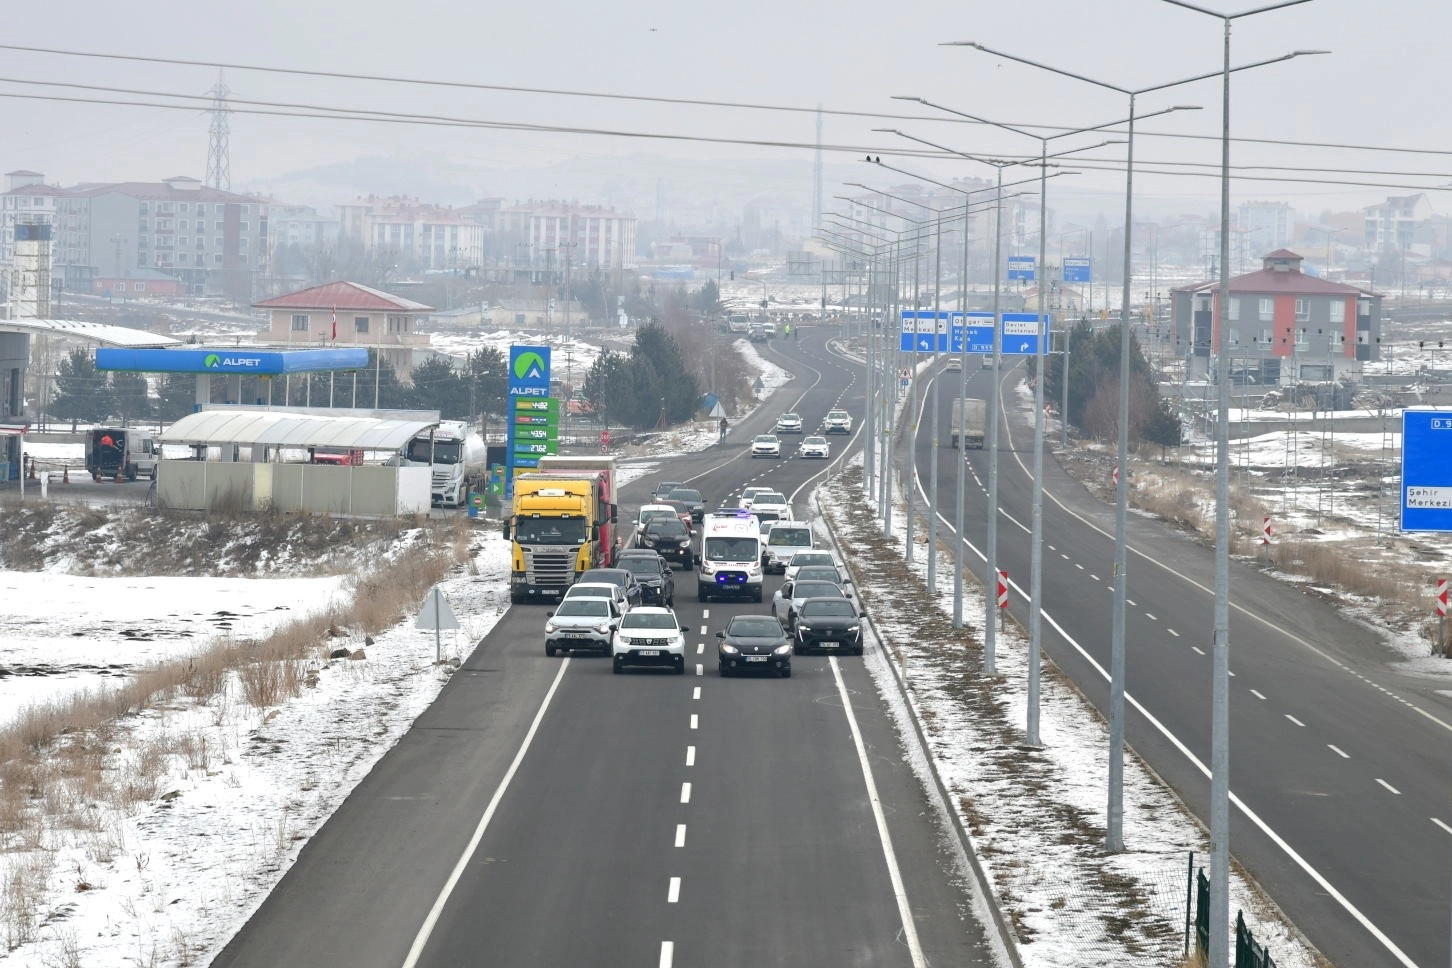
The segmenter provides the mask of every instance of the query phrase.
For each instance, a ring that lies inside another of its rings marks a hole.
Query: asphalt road
[[[219,966],[592,965],[971,965],[992,963],[937,821],[861,658],[797,657],[792,678],[719,679],[714,670],[714,633],[735,613],[766,610],[766,605],[696,602],[693,573],[678,571],[676,612],[689,627],[687,676],[649,671],[615,677],[602,657],[546,658],[542,645],[543,606],[514,606],[479,645],[433,704],[345,802],[215,963]],[[779,462],[746,457],[750,435],[768,429],[776,413],[794,407],[812,428],[838,403],[862,415],[860,372],[824,351],[825,333],[807,332],[799,342],[777,342],[771,349],[798,377],[718,447],[664,463],[657,476],[693,481],[713,504],[728,500],[753,479],[781,488],[804,510],[802,485],[826,464],[796,460],[790,443]],[[653,476],[626,487],[622,519],[649,495]]]
[[[1448,965],[1452,833],[1447,808],[1452,711],[1444,682],[1398,674],[1374,631],[1341,619],[1332,606],[1244,565],[1232,563],[1230,720],[1232,852],[1319,950],[1340,966]],[[1130,515],[1125,645],[1128,741],[1208,825],[1208,778],[1197,763],[1209,765],[1213,579],[1213,554],[1158,523]],[[1113,507],[1096,499],[1048,459],[1045,477],[1043,572],[1045,650],[1102,710],[1107,710],[1113,571]],[[1003,410],[1014,415],[1000,429],[998,557],[1016,583],[1010,606],[1026,626],[1030,562],[1032,418],[1014,406],[1020,370],[1007,372],[1001,382]],[[959,452],[947,446],[949,400],[958,393],[957,373],[935,379],[932,392],[941,393],[939,488],[943,515],[951,522]],[[985,548],[989,452],[970,450],[964,532],[977,549]],[[934,434],[925,419],[915,456],[925,483]],[[992,371],[969,370],[969,396],[987,396],[992,386]],[[971,568],[981,574],[981,559],[974,554]]]

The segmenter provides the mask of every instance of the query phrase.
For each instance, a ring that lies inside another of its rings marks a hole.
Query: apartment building
[[[533,201],[500,209],[495,216],[496,230],[516,239],[516,250],[508,260],[515,265],[528,265],[534,267],[569,266],[603,270],[629,269],[637,267],[636,244],[637,218],[605,207],[577,205],[554,201]]]
[[[451,271],[467,274],[481,265],[484,241],[484,227],[465,210],[426,204],[407,197],[368,197],[338,207],[340,235],[360,242],[370,254],[395,258],[403,268],[425,271]]]

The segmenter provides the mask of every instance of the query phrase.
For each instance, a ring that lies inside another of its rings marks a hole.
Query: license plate
[[[580,638],[587,637],[588,633],[577,631],[569,631],[564,633],[568,637],[573,637]]]
[[[660,650],[656,649],[643,649],[638,651],[638,654],[643,657],[651,656],[652,657],[661,655]]]
[[[839,642],[835,641],[822,641],[817,643],[820,648],[835,648],[839,646]]]
[[[762,655],[749,655],[744,657],[745,662],[766,662],[769,656]]]

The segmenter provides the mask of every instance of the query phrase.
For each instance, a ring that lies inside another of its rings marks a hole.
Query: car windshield
[[[702,498],[699,490],[680,488],[672,491],[668,496],[670,500],[677,500],[689,503],[702,503]]]
[[[659,577],[660,571],[657,560],[653,558],[637,557],[627,558],[623,557],[618,560],[621,567],[627,569],[637,576],[654,577]]]
[[[776,619],[765,616],[740,616],[733,619],[728,625],[726,632],[730,636],[753,637],[780,637],[784,634],[779,623]]]
[[[663,516],[676,517],[676,511],[672,508],[654,508],[650,509],[643,509],[640,513],[639,520],[642,525],[655,518]]]
[[[583,616],[588,617],[608,617],[610,613],[608,602],[601,598],[577,597],[561,601],[555,613],[557,617]]]
[[[819,565],[834,565],[830,553],[820,552],[799,552],[791,557],[790,566],[797,567]]]
[[[678,625],[675,617],[671,614],[631,612],[625,616],[621,624],[622,629],[642,628],[647,629],[677,629]]]
[[[811,533],[809,527],[784,527],[778,526],[772,528],[769,537],[769,543],[775,546],[792,547],[808,547],[812,545]]]
[[[580,577],[580,582],[606,583],[618,586],[624,586],[628,580],[624,574],[601,570],[590,570],[583,573]]]
[[[705,541],[704,556],[707,561],[720,562],[749,562],[758,560],[760,553],[758,540],[747,537],[707,537]]]
[[[587,526],[584,518],[544,518],[522,517],[516,519],[514,534],[515,541],[522,543],[577,545],[585,541]]]
[[[848,416],[846,412],[842,411],[832,411],[828,413],[828,419],[841,419]]]
[[[461,443],[457,441],[430,440],[426,437],[418,437],[409,442],[407,453],[407,460],[415,462],[429,463],[432,455],[432,464],[454,464],[460,461]]]
[[[618,590],[615,586],[598,584],[586,585],[575,584],[566,593],[566,601],[576,599],[616,599]]]
[[[781,505],[785,505],[787,501],[784,495],[776,492],[768,492],[758,493],[753,499],[754,504]]]
[[[844,593],[836,584],[822,581],[798,581],[793,586],[792,598],[803,599],[817,597],[823,597],[844,598]]]
[[[851,603],[845,600],[840,601],[814,601],[804,604],[800,614],[803,619],[816,618],[851,618],[857,616]]]
[[[828,443],[824,437],[816,436],[806,438],[804,442],[807,445],[820,446],[824,446]]]
[[[684,523],[677,517],[667,518],[663,516],[649,522],[644,530],[653,535],[682,536],[689,533]]]
[[[661,495],[667,494],[680,486],[680,482],[662,482],[657,485],[654,494]]]
[[[771,435],[758,435],[755,439],[756,442],[761,443],[776,443],[776,438]]]
[[[780,418],[783,421],[796,421],[800,420],[799,415],[795,413],[783,413]]]
[[[802,581],[813,580],[827,581],[837,584],[840,580],[840,576],[835,567],[822,565],[801,568],[798,572],[796,577]]]

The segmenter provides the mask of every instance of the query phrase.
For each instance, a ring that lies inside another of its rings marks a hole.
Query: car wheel
[[[753,593],[753,602],[758,604],[763,601],[762,592],[758,587]]]
[[[685,667],[684,658],[678,660],[675,666],[675,675],[683,675],[685,671]]]
[[[718,673],[720,677],[731,677],[731,672],[725,662],[718,662]]]
[[[547,657],[555,657],[557,653],[556,645],[550,643],[546,643],[545,650]]]
[[[621,674],[624,667],[622,661],[617,657],[612,664],[612,672],[615,674]]]
[[[612,654],[611,644],[607,643],[601,646],[601,655],[607,657]]]
[[[781,678],[790,678],[792,673],[791,672],[790,664],[782,667],[779,673]]]

